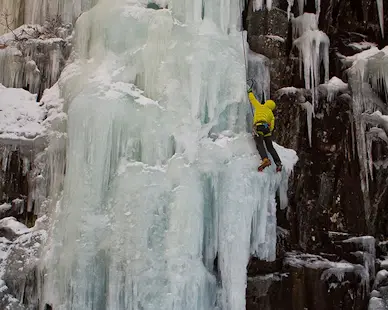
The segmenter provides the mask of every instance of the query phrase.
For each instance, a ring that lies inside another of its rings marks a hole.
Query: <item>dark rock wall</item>
[[[252,12],[252,1],[248,1],[245,23],[250,47],[254,52],[265,55],[270,59],[271,91],[272,98],[277,101],[275,139],[280,145],[297,150],[299,159],[290,182],[289,207],[286,212],[278,211],[278,225],[289,230],[286,248],[282,238],[278,238],[278,258],[273,264],[252,259],[248,267],[247,309],[289,309],[293,310],[360,309],[366,310],[376,271],[374,267],[385,254],[378,250],[377,254],[364,248],[350,248],[343,245],[344,238],[369,234],[381,241],[388,239],[388,170],[375,165],[369,193],[371,204],[376,213],[376,219],[372,226],[366,221],[364,198],[361,187],[359,163],[352,112],[352,90],[341,92],[329,101],[324,87],[319,87],[318,92],[319,97],[315,110],[316,117],[312,120],[311,147],[308,137],[307,111],[302,107],[305,101],[312,102],[311,93],[304,89],[304,82],[299,73],[299,60],[297,51],[292,48],[292,28],[287,16],[288,1],[279,0],[276,9]],[[341,1],[321,0],[319,28],[330,37],[330,78],[336,76],[347,83],[347,75],[338,54],[349,56],[359,52],[348,45],[352,42],[374,42],[381,48],[388,44],[387,35],[383,38],[380,29],[376,1],[366,0],[345,0]],[[372,145],[373,160],[377,162],[386,158],[388,153],[386,143],[375,141]],[[350,263],[342,277],[324,277],[328,270],[342,273],[344,265],[339,261]],[[304,8],[305,12],[315,13],[315,0],[308,0]],[[278,89],[290,86],[298,88],[295,92],[285,92]],[[299,253],[309,253],[322,263],[310,263],[310,257]],[[384,13],[384,30],[388,31],[388,14]],[[292,11],[297,17],[299,10],[296,2]],[[296,265],[290,257],[299,257]],[[388,1],[384,0],[384,7],[388,9]]]

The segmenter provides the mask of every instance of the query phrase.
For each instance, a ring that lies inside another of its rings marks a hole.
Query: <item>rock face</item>
[[[288,1],[278,1],[275,9],[252,12],[252,1],[249,2],[245,23],[250,49],[269,58],[271,81],[271,95],[277,104],[275,140],[280,144],[296,150],[299,157],[290,185],[289,196],[289,207],[287,213],[278,211],[278,224],[289,231],[287,246],[278,240],[278,254],[276,262],[270,263],[257,261],[253,257],[248,269],[247,309],[368,309],[384,309],[379,307],[384,304],[385,284],[386,253],[385,241],[388,237],[387,208],[387,170],[383,163],[388,154],[385,141],[374,139],[368,146],[373,159],[373,179],[369,176],[369,191],[364,192],[355,127],[354,89],[345,85],[334,92],[328,84],[319,86],[316,93],[306,90],[303,77],[299,73],[299,52],[293,48],[292,24],[287,15]],[[374,46],[363,46],[360,42],[373,42],[376,47],[384,47],[388,42],[386,36],[382,39],[376,3],[372,1],[354,1],[346,0],[337,2],[322,0],[318,29],[326,32],[330,39],[330,79],[334,76],[348,83],[349,74],[343,61],[344,57],[353,55]],[[311,117],[311,144],[309,140],[309,112],[315,99],[315,117]],[[315,1],[307,1],[304,12],[316,13]],[[299,9],[296,4],[291,11],[298,17]],[[384,27],[388,27],[388,14],[384,14]],[[366,206],[365,196],[369,199],[370,207]],[[320,83],[324,83],[322,73]]]

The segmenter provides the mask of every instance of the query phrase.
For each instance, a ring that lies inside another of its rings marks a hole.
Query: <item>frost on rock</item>
[[[245,309],[246,267],[251,254],[267,260],[275,259],[276,239],[276,192],[280,191],[281,208],[287,206],[288,177],[298,159],[295,152],[275,144],[286,169],[277,174],[273,165],[260,175],[256,168],[260,161],[251,136],[246,131],[250,124],[247,120],[250,110],[246,94],[244,58],[238,16],[242,15],[237,1],[225,1],[222,8],[213,1],[170,1],[168,10],[146,9],[148,1],[140,2],[121,0],[113,2],[105,0],[81,16],[77,22],[75,47],[78,58],[64,70],[58,84],[69,117],[67,125],[68,141],[66,173],[62,197],[54,214],[52,239],[47,245],[48,270],[45,277],[43,302],[51,304],[54,309],[94,309],[103,305],[107,309],[211,310],[217,306],[225,310]],[[216,258],[218,269],[213,269]]]
[[[354,274],[356,275],[361,286],[363,294],[369,292],[369,274],[365,267],[361,265],[357,264],[352,264],[346,261],[334,262],[326,259],[318,255],[299,253],[294,252],[290,252],[286,254],[284,262],[285,265],[296,267],[298,268],[303,267],[320,270],[322,271],[320,277],[321,280],[332,283],[333,281],[340,284],[344,281],[347,274]]]
[[[352,113],[353,115],[356,135],[357,152],[359,157],[361,186],[363,193],[366,219],[369,229],[373,227],[376,215],[376,210],[371,204],[369,197],[369,179],[373,179],[373,161],[371,151],[371,134],[377,133],[375,129],[370,132],[370,127],[378,125],[382,129],[386,130],[387,126],[383,116],[387,111],[386,104],[379,98],[378,94],[384,95],[387,100],[386,88],[388,81],[386,74],[388,66],[388,47],[380,50],[376,47],[371,48],[349,57],[343,57],[343,64],[350,67],[347,71],[349,79],[349,86],[351,90],[353,99]],[[382,136],[381,134],[376,136]]]
[[[72,31],[72,26],[63,24],[58,20],[51,20],[42,26],[38,25],[23,25],[9,33],[0,36],[0,70],[0,83],[7,87],[24,88],[33,93],[41,95],[45,89],[54,85],[60,74],[70,53],[70,35]]]

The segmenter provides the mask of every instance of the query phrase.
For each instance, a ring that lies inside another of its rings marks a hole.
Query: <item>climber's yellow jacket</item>
[[[274,128],[275,118],[272,111],[275,109],[276,105],[274,101],[272,100],[268,100],[264,103],[266,104],[261,104],[256,98],[253,93],[254,92],[249,92],[249,99],[251,103],[255,110],[254,112],[254,116],[253,123],[254,125],[262,123],[266,123],[270,125],[270,131],[272,132]]]

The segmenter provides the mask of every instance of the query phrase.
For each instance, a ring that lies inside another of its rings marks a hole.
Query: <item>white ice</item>
[[[75,62],[66,67],[58,83],[68,117],[67,129],[68,141],[66,171],[62,198],[58,204],[53,221],[52,242],[47,245],[48,271],[46,277],[43,302],[52,304],[54,309],[78,309],[209,310],[217,307],[227,310],[245,309],[246,267],[251,254],[263,259],[275,259],[276,236],[276,192],[280,191],[281,207],[286,207],[288,177],[297,159],[296,153],[275,144],[285,168],[280,174],[271,166],[263,173],[257,173],[259,158],[250,134],[249,107],[246,94],[246,76],[239,20],[242,4],[235,1],[170,1],[168,10],[145,9],[148,2],[120,0],[102,0],[78,19],[76,31]],[[212,267],[218,256],[218,270]],[[55,165],[64,164],[58,159]]]

